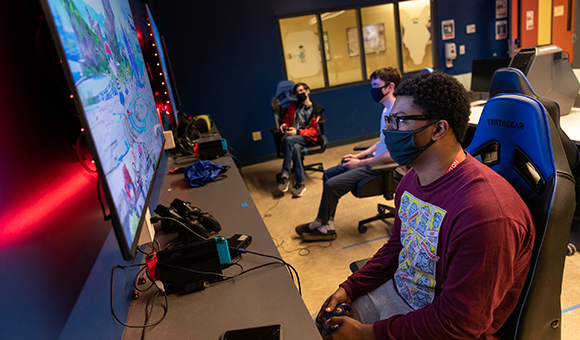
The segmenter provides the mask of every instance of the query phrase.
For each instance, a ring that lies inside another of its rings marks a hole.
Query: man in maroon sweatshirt
[[[325,301],[317,318],[319,323],[322,310],[332,311],[339,302],[352,304],[351,316],[335,317],[329,323],[342,325],[329,339],[493,339],[501,337],[500,329],[516,305],[528,272],[535,232],[531,213],[513,187],[499,175],[463,151],[461,144],[466,133],[470,112],[469,94],[456,79],[443,73],[435,72],[413,76],[395,89],[396,100],[390,115],[386,118],[385,141],[393,159],[401,165],[407,165],[411,168],[398,185],[395,197],[397,212],[390,239],[365,266],[353,274]]]

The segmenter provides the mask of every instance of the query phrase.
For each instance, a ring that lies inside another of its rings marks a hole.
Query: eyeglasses
[[[393,131],[398,131],[400,122],[406,120],[427,120],[436,119],[438,118],[433,116],[427,115],[420,115],[400,116],[396,116],[388,115],[390,116],[385,116],[385,123],[391,127]]]

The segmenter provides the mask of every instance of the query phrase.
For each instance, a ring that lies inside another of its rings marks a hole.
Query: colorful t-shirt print
[[[399,254],[399,264],[394,276],[395,282],[399,293],[411,307],[417,310],[433,302],[434,296],[436,262],[438,261],[437,250],[439,230],[446,213],[446,211],[432,204],[420,200],[406,191],[402,196],[398,214],[401,221],[401,233],[400,238],[403,248]]]

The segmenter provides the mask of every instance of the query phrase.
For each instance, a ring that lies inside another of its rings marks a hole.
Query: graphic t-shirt
[[[353,274],[341,285],[353,299],[370,292],[392,279],[399,294],[415,310],[405,315],[398,315],[376,322],[373,327],[376,339],[446,339],[457,338],[494,339],[516,304],[527,276],[535,232],[530,211],[510,184],[495,172],[467,154],[465,160],[454,169],[427,185],[421,185],[414,169],[410,169],[398,185],[395,197],[397,212],[390,239],[365,266]]]
[[[414,310],[422,308],[433,301],[435,293],[437,252],[439,230],[447,212],[435,205],[419,199],[406,191],[401,198],[401,203],[398,213],[401,223],[401,234],[400,239],[403,247],[399,255],[399,265],[394,275],[394,279],[398,292]]]

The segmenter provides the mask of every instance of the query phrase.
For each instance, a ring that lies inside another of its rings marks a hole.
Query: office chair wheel
[[[567,251],[566,255],[569,256],[570,256],[574,255],[577,251],[577,250],[574,244],[570,243],[567,246]]]
[[[368,229],[364,224],[359,223],[358,228],[359,233],[366,233]]]

